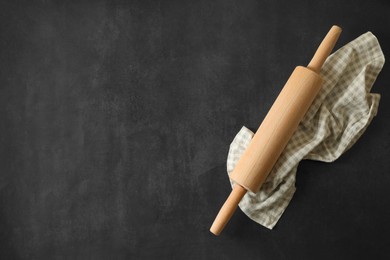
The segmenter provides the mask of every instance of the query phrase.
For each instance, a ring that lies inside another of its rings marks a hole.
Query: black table
[[[384,258],[390,256],[390,159],[390,70],[386,64],[372,91],[382,94],[378,115],[355,146],[334,163],[302,162],[298,169],[297,190],[291,203],[275,228],[271,231],[253,222],[238,210],[220,237],[214,237],[208,230],[217,212],[231,189],[226,174],[225,163],[230,141],[243,125],[256,129],[295,66],[307,64],[324,35],[334,23],[344,28],[336,49],[369,30],[377,36],[385,54],[390,52],[390,4],[387,0],[365,1],[187,1],[108,1],[1,1],[0,8],[0,259],[353,259]]]

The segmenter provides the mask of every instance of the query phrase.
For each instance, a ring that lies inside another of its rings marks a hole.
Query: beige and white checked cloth
[[[363,133],[377,112],[380,99],[380,94],[370,93],[373,84],[384,64],[385,59],[377,39],[371,32],[367,32],[341,48],[327,59],[321,71],[324,80],[322,88],[297,129],[258,193],[248,192],[238,206],[250,218],[256,222],[270,229],[274,227],[288,205],[296,189],[295,184],[297,167],[300,161],[304,159],[318,160],[331,163],[352,146]],[[243,126],[231,143],[227,161],[227,167],[228,175],[232,172],[238,160],[248,145],[253,135],[249,129]]]

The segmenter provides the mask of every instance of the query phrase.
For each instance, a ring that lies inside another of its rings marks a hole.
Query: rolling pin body
[[[320,75],[305,67],[299,66],[295,69],[269,111],[244,153],[241,157],[230,176],[234,182],[255,193],[258,191],[277,160],[311,104],[321,87],[322,79]]]

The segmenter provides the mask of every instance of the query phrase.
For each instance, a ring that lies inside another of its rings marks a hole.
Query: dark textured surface
[[[371,257],[383,258],[390,255],[390,160],[390,71],[386,64],[373,90],[382,94],[379,113],[361,140],[334,164],[304,162],[299,166],[296,195],[273,232],[261,227],[238,210],[221,237],[214,237],[207,231],[230,189],[224,166],[230,141],[243,124],[255,130],[296,64],[307,64],[320,41],[332,24],[339,24],[344,30],[337,48],[369,30],[377,36],[385,54],[390,53],[390,3],[386,1],[300,1],[288,4],[284,1],[119,1],[80,2],[72,1],[0,1],[0,259],[313,259],[361,259]]]

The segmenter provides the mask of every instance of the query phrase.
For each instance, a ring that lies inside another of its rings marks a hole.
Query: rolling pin
[[[334,47],[341,32],[341,28],[337,26],[333,26],[323,40],[314,55],[307,67],[297,66],[288,80],[253,137],[249,145],[239,160],[229,177],[233,181],[234,185],[231,193],[223,205],[218,214],[210,229],[213,234],[219,235],[232,216],[241,200],[248,190],[254,193],[259,191],[266,178],[271,170],[307,111],[320,89],[322,84],[322,79],[319,73],[322,66]]]

